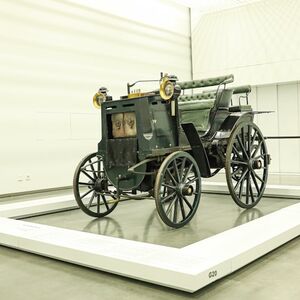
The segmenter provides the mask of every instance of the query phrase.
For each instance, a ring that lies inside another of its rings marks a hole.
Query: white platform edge
[[[53,197],[43,198],[32,200],[4,204],[0,204],[0,217],[17,218],[21,218],[23,217],[36,215],[40,214],[53,212],[66,209],[70,209],[78,207],[73,195],[69,195],[59,196]]]
[[[252,261],[296,237],[300,234],[300,203],[298,203],[245,224],[226,231],[209,238],[180,249],[104,236],[15,220],[0,217],[0,244],[10,247],[69,262],[157,284],[189,292],[194,292],[210,283],[231,273]]]
[[[287,185],[283,185],[267,184],[264,194],[264,197],[280,197],[289,198],[287,197],[294,198],[300,198],[300,186]],[[212,182],[204,180],[202,183],[202,192],[224,193],[229,194],[228,189],[226,182]]]

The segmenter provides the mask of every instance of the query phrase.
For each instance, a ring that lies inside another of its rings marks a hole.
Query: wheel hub
[[[248,168],[251,169],[260,169],[262,168],[262,164],[261,160],[250,159],[248,162]]]
[[[108,181],[102,178],[98,178],[95,182],[94,184],[94,188],[97,193],[100,193],[104,191],[105,189],[106,191],[107,182]]]
[[[261,160],[254,160],[252,164],[253,169],[261,169],[262,168],[262,164]]]
[[[191,185],[186,185],[182,183],[180,183],[176,188],[176,193],[180,196],[189,196],[193,194],[194,190],[193,186]]]
[[[183,187],[182,192],[183,195],[190,196],[193,194],[194,190],[193,186],[191,185],[187,185]]]

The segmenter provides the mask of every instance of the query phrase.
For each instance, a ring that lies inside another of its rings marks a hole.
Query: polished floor
[[[108,299],[224,299],[295,299],[300,300],[300,237],[292,241],[236,272],[193,294],[186,293],[82,267],[3,247],[0,247],[0,299]],[[92,219],[79,210],[75,210],[36,217],[26,219],[27,221],[100,234],[176,247],[182,247],[285,207],[299,202],[299,200],[289,199],[264,198],[255,209],[245,211],[237,207],[229,196],[222,195],[202,194],[201,203],[195,218],[186,226],[177,230],[166,227],[160,220],[156,212],[154,200],[133,200],[120,203],[110,216],[99,220]]]

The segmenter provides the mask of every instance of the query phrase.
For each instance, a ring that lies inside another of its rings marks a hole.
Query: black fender
[[[239,124],[244,121],[247,122],[252,122],[254,117],[254,115],[252,111],[247,111],[249,112],[241,112],[231,113],[224,121],[221,125],[220,130],[221,131],[225,132],[227,131],[231,132],[235,126],[236,127]]]
[[[209,161],[205,149],[197,131],[193,123],[186,123],[181,125],[185,133],[190,145],[192,149],[192,154],[197,163],[198,166],[200,170],[201,176],[202,177],[207,178],[212,176],[211,173]]]

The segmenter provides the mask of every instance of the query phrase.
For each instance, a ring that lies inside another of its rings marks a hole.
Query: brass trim
[[[150,93],[135,92],[137,93],[132,93],[128,94],[128,99],[131,99],[143,97],[148,95]]]
[[[175,91],[175,87],[173,83],[172,83],[167,75],[166,75],[161,79],[160,84],[160,90],[159,88],[160,95],[163,100],[165,100],[169,101],[173,96]],[[172,93],[169,95],[166,94],[165,89],[168,84],[171,84],[173,88]]]
[[[97,92],[93,97],[93,104],[95,108],[99,109],[101,108],[101,104],[106,100],[106,94],[99,92]],[[101,97],[102,97],[102,99],[98,99]]]

